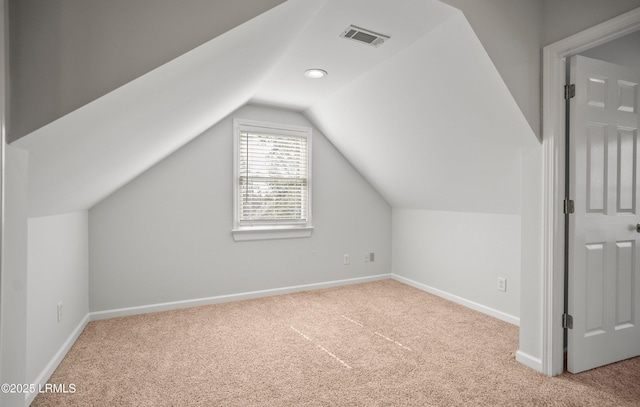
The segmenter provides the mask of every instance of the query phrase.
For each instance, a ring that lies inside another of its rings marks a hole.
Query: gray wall
[[[0,213],[1,228],[0,233],[0,383],[25,383],[26,340],[27,266],[27,251],[26,214],[25,207],[27,200],[26,180],[27,174],[27,154],[6,145],[4,129],[6,122],[6,88],[5,84],[7,62],[6,43],[6,4],[4,0],[0,0],[0,29],[2,36],[0,43]],[[0,392],[0,405],[8,407],[24,406],[24,395]]]
[[[145,173],[91,209],[89,213],[90,271],[90,311],[100,311],[325,282],[391,273],[391,208],[317,129],[313,129],[313,221],[315,229],[311,238],[240,242],[234,242],[232,235],[232,118],[241,118],[299,125],[312,126],[301,114],[254,106],[245,106]],[[365,264],[361,256],[367,251],[375,251],[375,262]],[[344,253],[351,254],[351,265],[343,266]]]
[[[581,53],[581,55],[591,58],[616,64],[629,67],[634,67],[640,69],[640,31],[637,31],[624,37],[609,42]]]
[[[542,33],[542,45],[545,46],[551,44],[638,7],[640,7],[640,0],[543,0],[543,9],[544,23]]]
[[[103,95],[277,5],[284,0],[220,0],[212,1],[190,0],[46,0],[9,0],[10,10],[12,108],[9,141],[13,141]]]
[[[4,165],[5,159],[5,151],[6,141],[4,129],[6,124],[6,78],[8,63],[8,59],[5,51],[7,43],[6,4],[5,0],[0,0],[0,29],[2,33],[4,41],[0,41],[0,293],[2,292],[3,286],[3,272],[2,259],[4,255],[4,204],[3,206],[5,191],[4,185],[5,183]],[[0,383],[4,383],[3,377],[4,373],[1,367],[4,354],[3,340],[1,327],[4,318],[2,297],[0,294]],[[2,395],[0,395],[0,401],[2,401]]]
[[[27,383],[44,383],[48,377],[40,377],[53,372],[47,366],[77,329],[82,329],[89,313],[88,298],[88,214],[87,211],[47,217],[32,218],[28,220],[28,269],[27,290],[28,294],[27,311],[27,358],[26,375]],[[59,302],[63,302],[61,322],[57,321],[57,305]]]
[[[640,0],[532,0],[528,1],[500,0],[441,0],[444,2],[462,10],[502,77],[535,133],[540,137],[541,119],[541,48],[640,6]]]
[[[523,1],[501,0],[443,0],[463,11],[535,132],[540,136],[541,113],[539,108],[541,101],[541,48],[640,6],[640,0],[539,0]],[[542,290],[542,226],[543,166],[541,145],[533,145],[524,149],[522,156],[521,262],[520,323],[520,360],[540,370],[543,343],[542,330],[542,304],[544,300]]]
[[[520,311],[520,215],[449,212],[393,208],[393,235],[392,244],[394,273],[410,280],[412,284],[439,291],[441,295],[446,295],[466,305],[515,324],[519,323]],[[507,291],[503,292],[496,289],[498,277],[507,278]]]
[[[27,383],[25,374],[27,329],[26,325],[27,315],[27,214],[26,210],[27,198],[27,153],[7,145],[3,171],[4,179],[5,199],[1,267],[0,299],[1,303],[0,328],[0,377],[3,383]],[[24,394],[10,394],[0,393],[0,406],[24,406]]]
[[[541,48],[543,44],[543,30],[555,29],[546,25],[545,0],[518,1],[508,0],[442,0],[447,3],[462,10],[530,125],[535,134],[541,139],[541,61]],[[542,349],[541,325],[542,317],[541,313],[542,253],[540,240],[542,216],[541,210],[542,178],[541,145],[533,142],[530,147],[525,148],[522,155],[521,182],[521,218],[519,236],[512,237],[520,242],[520,262],[516,266],[516,278],[511,277],[508,282],[508,296],[496,291],[492,285],[499,273],[504,277],[510,277],[515,271],[504,271],[497,268],[469,269],[468,274],[476,279],[478,275],[485,277],[476,298],[485,298],[484,304],[520,317],[520,350],[534,357],[540,357]],[[448,267],[459,270],[463,262],[451,262]],[[465,284],[460,284],[453,292],[461,292],[468,289]],[[507,236],[490,234],[497,243]],[[428,261],[433,264],[442,263],[442,259],[435,257]],[[509,253],[504,259],[510,259],[514,253]],[[508,308],[503,307],[505,302],[509,304]],[[565,0],[551,0],[552,3]],[[517,307],[512,304],[519,301]]]
[[[541,59],[540,44],[540,34],[543,21],[541,0],[522,1],[506,0],[442,0],[446,3],[461,10],[469,22],[503,79],[536,135],[540,136],[540,63]]]

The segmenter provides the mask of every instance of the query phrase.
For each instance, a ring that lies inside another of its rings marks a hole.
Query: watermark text
[[[76,385],[72,383],[70,384],[57,384],[53,383],[39,384],[25,384],[3,383],[0,387],[0,392],[7,394],[55,393],[72,394],[76,393]]]

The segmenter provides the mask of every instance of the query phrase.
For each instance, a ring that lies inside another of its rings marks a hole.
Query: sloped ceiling
[[[12,143],[29,151],[29,215],[35,217],[88,209],[200,134],[249,100],[269,72],[265,68],[275,65],[284,54],[291,39],[295,37],[322,7],[322,1],[288,1],[192,50],[177,58]]]
[[[520,158],[519,149],[529,140],[534,140],[535,136],[463,15],[459,13],[448,19],[400,54],[366,73],[308,109],[307,114],[332,139],[334,143],[394,207],[493,213],[519,213]]]
[[[284,2],[285,0],[99,0],[8,0],[11,53],[9,58],[11,78],[9,140],[13,141],[65,115],[173,59]]]
[[[44,216],[89,208],[247,102],[279,106],[304,112],[393,206],[473,212],[519,213],[519,149],[534,135],[461,12],[436,0],[290,0],[13,143],[30,151],[30,216]],[[337,37],[350,23],[392,36],[390,40],[377,49]],[[305,69],[315,67],[326,69],[330,74],[322,80],[308,80],[302,75]]]

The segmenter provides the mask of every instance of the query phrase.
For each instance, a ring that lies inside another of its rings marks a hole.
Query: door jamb
[[[565,190],[565,104],[563,98],[566,70],[567,57],[629,34],[640,29],[640,7],[626,13],[547,46],[543,48],[543,186],[543,262],[542,365],[543,373],[552,376],[561,374],[564,368],[563,357],[563,330],[561,321],[564,302],[564,223],[563,202]]]

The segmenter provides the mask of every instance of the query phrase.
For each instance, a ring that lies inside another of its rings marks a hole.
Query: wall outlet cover
[[[57,305],[57,321],[59,324],[62,320],[62,313],[63,303],[61,300]]]
[[[498,277],[497,284],[497,288],[499,291],[506,292],[506,282],[507,284],[506,278],[500,277]]]

